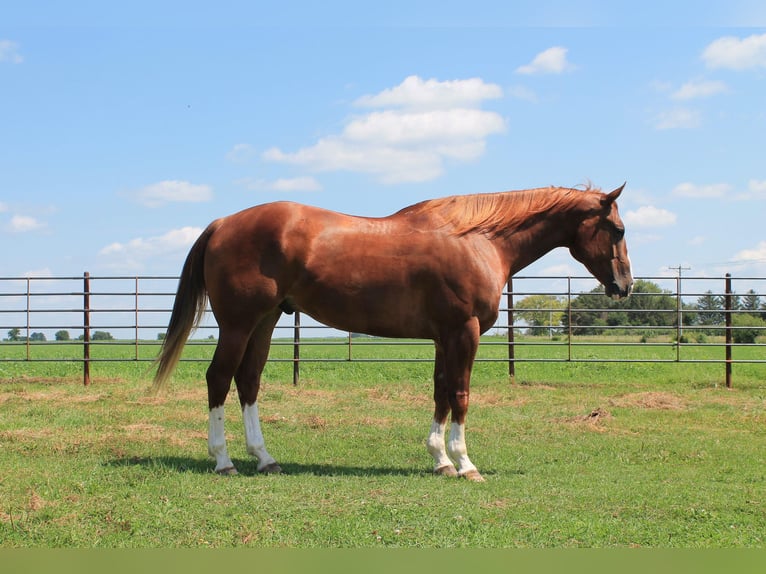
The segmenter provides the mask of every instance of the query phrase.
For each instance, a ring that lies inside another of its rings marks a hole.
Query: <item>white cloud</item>
[[[520,85],[515,85],[507,88],[507,94],[511,97],[521,100],[527,101],[533,103],[537,103],[538,99],[537,94],[532,90],[524,86]]]
[[[212,200],[212,188],[206,185],[197,185],[184,181],[170,180],[166,180],[145,187],[135,191],[130,194],[140,203],[148,207],[159,207],[170,202],[202,202]]]
[[[492,134],[503,130],[504,123],[501,117],[496,113],[475,109],[455,108],[453,109],[413,112],[406,112],[390,110],[372,113],[362,118],[353,121],[344,129],[344,137],[353,142],[373,142],[387,146],[412,146],[441,144],[449,148],[456,144],[459,146],[466,142],[482,140]]]
[[[503,93],[501,88],[497,85],[484,83],[480,78],[473,78],[464,80],[441,81],[434,79],[424,80],[417,76],[409,76],[399,85],[374,95],[365,95],[354,102],[355,106],[373,108],[421,108],[432,109],[462,107],[473,107],[488,99],[497,99],[502,97]]]
[[[7,227],[8,231],[15,233],[20,233],[34,231],[46,227],[46,224],[31,216],[18,215],[14,215],[11,219]]]
[[[475,79],[442,82],[422,79],[412,76],[397,86],[374,95],[360,97],[354,104],[360,107],[391,107],[351,118],[341,133],[322,137],[315,145],[290,153],[273,147],[262,154],[265,160],[299,165],[315,171],[351,171],[372,174],[385,183],[431,181],[443,174],[445,160],[470,161],[482,155],[485,149],[485,139],[491,135],[504,132],[506,128],[505,120],[498,113],[477,109],[482,100],[500,97],[503,91],[497,86]]]
[[[724,82],[717,81],[693,80],[684,84],[677,90],[671,94],[671,98],[675,100],[688,100],[709,97],[729,90]]]
[[[731,185],[724,183],[703,185],[699,185],[688,182],[684,182],[676,186],[672,191],[673,195],[691,198],[720,198],[726,196],[731,190]]]
[[[707,239],[705,236],[696,236],[687,241],[687,244],[691,246],[699,246],[705,243]]]
[[[237,182],[250,190],[257,191],[297,192],[307,192],[320,191],[323,189],[321,184],[313,177],[298,177],[294,178],[281,178],[273,181],[263,180],[242,179]]]
[[[748,183],[748,188],[751,198],[766,199],[766,180],[759,180],[751,179]]]
[[[744,263],[753,263],[762,265],[766,265],[766,241],[760,241],[754,248],[742,250],[733,257],[733,262]]]
[[[294,178],[281,178],[274,181],[271,185],[272,189],[276,191],[320,191],[322,188],[321,184],[313,177],[298,177]]]
[[[245,143],[240,143],[233,146],[233,147],[226,155],[226,159],[235,163],[245,163],[257,157],[257,150],[249,144]]]
[[[376,176],[384,183],[419,182],[432,180],[443,174],[443,159],[435,150],[399,148],[373,144],[366,146],[359,142],[355,144],[340,136],[332,136],[321,140],[312,147],[302,149],[292,154],[285,153],[275,148],[264,153],[265,160],[301,165],[316,171],[351,171],[371,174]]]
[[[677,219],[675,214],[667,210],[655,207],[651,206],[643,206],[634,211],[629,211],[623,216],[623,220],[627,225],[641,227],[662,227],[675,224]]]
[[[677,108],[669,111],[662,112],[654,118],[654,127],[658,130],[683,129],[691,129],[699,127],[701,123],[699,112],[695,110],[691,110],[687,108]]]
[[[15,64],[19,64],[23,62],[23,58],[20,54],[18,44],[9,40],[0,40],[0,62],[7,62]]]
[[[113,269],[132,270],[143,269],[147,261],[153,258],[181,255],[185,254],[203,230],[197,227],[188,226],[167,232],[163,235],[149,238],[137,238],[125,243],[116,242],[106,246],[99,251],[99,255],[108,257],[110,261],[108,266]]]
[[[663,239],[661,235],[649,233],[635,232],[630,231],[629,242],[632,247],[654,243],[661,241]]]
[[[752,35],[742,39],[731,36],[722,37],[709,44],[703,52],[702,57],[708,67],[713,68],[722,68],[736,70],[742,70],[754,68],[766,68],[766,34]]]
[[[23,277],[28,278],[46,278],[53,277],[53,274],[50,268],[46,267],[40,269],[30,270],[22,274]]]
[[[536,55],[532,62],[516,69],[517,73],[526,75],[541,74],[558,74],[575,69],[575,66],[568,62],[567,57],[567,48],[556,46],[548,49]]]
[[[546,267],[540,270],[540,275],[545,276],[567,277],[568,276],[578,275],[581,271],[574,266],[568,263],[560,263],[562,264],[557,264]]]

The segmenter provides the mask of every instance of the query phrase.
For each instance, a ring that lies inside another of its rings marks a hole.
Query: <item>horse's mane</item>
[[[513,233],[521,226],[535,220],[538,215],[546,214],[574,206],[582,199],[584,193],[601,191],[589,185],[583,189],[550,187],[525,190],[448,197],[424,201],[403,209],[398,213],[411,216],[424,215],[438,218],[442,226],[449,229],[454,235],[465,235],[471,233],[482,233],[496,237]]]

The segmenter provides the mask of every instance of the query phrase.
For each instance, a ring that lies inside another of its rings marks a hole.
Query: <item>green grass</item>
[[[241,473],[234,477],[217,477],[206,454],[207,411],[203,361],[183,363],[167,395],[148,397],[147,363],[94,363],[91,387],[82,387],[79,363],[0,363],[0,547],[485,547],[763,547],[766,525],[766,365],[736,365],[734,389],[724,389],[722,364],[582,363],[518,363],[515,384],[509,384],[505,363],[476,364],[468,423],[468,452],[488,481],[479,484],[433,476],[424,444],[432,413],[431,363],[304,363],[300,386],[292,387],[290,363],[269,363],[260,404],[267,445],[286,471],[280,476],[260,476],[244,450],[243,430],[234,393],[229,400],[227,428],[230,452]],[[428,358],[430,346],[359,347],[357,352]],[[577,350],[600,355],[666,352],[662,347],[596,347]],[[310,348],[317,358],[342,358],[348,349],[320,346]],[[537,345],[518,349],[531,358],[560,349]],[[207,356],[211,348],[190,346],[186,356]],[[126,348],[105,345],[92,353],[117,354]],[[291,347],[273,347],[274,356],[291,357]],[[504,348],[486,346],[481,353],[502,356]],[[62,346],[48,345],[34,352],[61,353]],[[736,353],[757,356],[760,348],[740,348]],[[721,352],[716,346],[693,352]],[[157,347],[140,351],[150,357]]]

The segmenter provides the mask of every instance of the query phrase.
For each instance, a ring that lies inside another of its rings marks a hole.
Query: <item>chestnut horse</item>
[[[243,414],[247,452],[257,458],[257,469],[265,473],[282,471],[265,447],[256,402],[274,328],[281,314],[299,311],[336,329],[379,336],[430,339],[435,343],[434,394],[435,410],[426,448],[435,460],[434,473],[482,481],[482,476],[468,457],[465,440],[465,423],[469,400],[469,382],[480,335],[492,327],[498,317],[501,294],[510,277],[554,248],[565,247],[604,285],[607,296],[628,297],[633,283],[622,222],[615,202],[625,184],[608,194],[594,189],[545,188],[520,191],[448,197],[418,203],[384,218],[355,217],[289,202],[278,202],[257,206],[213,221],[193,245],[184,264],[167,333],[159,358],[154,389],[163,387],[179,359],[186,339],[202,318],[208,298],[219,328],[219,340],[206,376],[209,401],[209,452],[216,460],[215,471],[224,474],[237,473],[227,451],[224,429],[224,403],[234,377]],[[445,442],[448,414],[452,422]]]

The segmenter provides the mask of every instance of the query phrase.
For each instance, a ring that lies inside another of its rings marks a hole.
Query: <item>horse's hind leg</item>
[[[427,441],[427,449],[434,459],[434,473],[446,476],[457,476],[458,473],[452,461],[447,454],[445,442],[446,423],[450,408],[445,369],[446,369],[444,354],[439,344],[436,344],[434,367],[434,399],[435,405],[434,418]]]
[[[261,428],[257,400],[260,387],[262,372],[267,360],[271,341],[272,332],[281,314],[280,309],[276,309],[260,321],[249,340],[246,351],[234,378],[236,383],[243,416],[247,451],[258,460],[257,468],[260,472],[269,473],[276,473],[281,472],[281,467],[265,448],[265,443]]]
[[[225,435],[224,423],[225,419],[224,406],[231,384],[231,380],[241,360],[247,346],[248,337],[249,333],[235,330],[228,330],[222,328],[214,355],[206,375],[208,389],[209,413],[208,448],[209,454],[216,459],[215,471],[220,474],[236,474],[236,470],[228,454]]]

